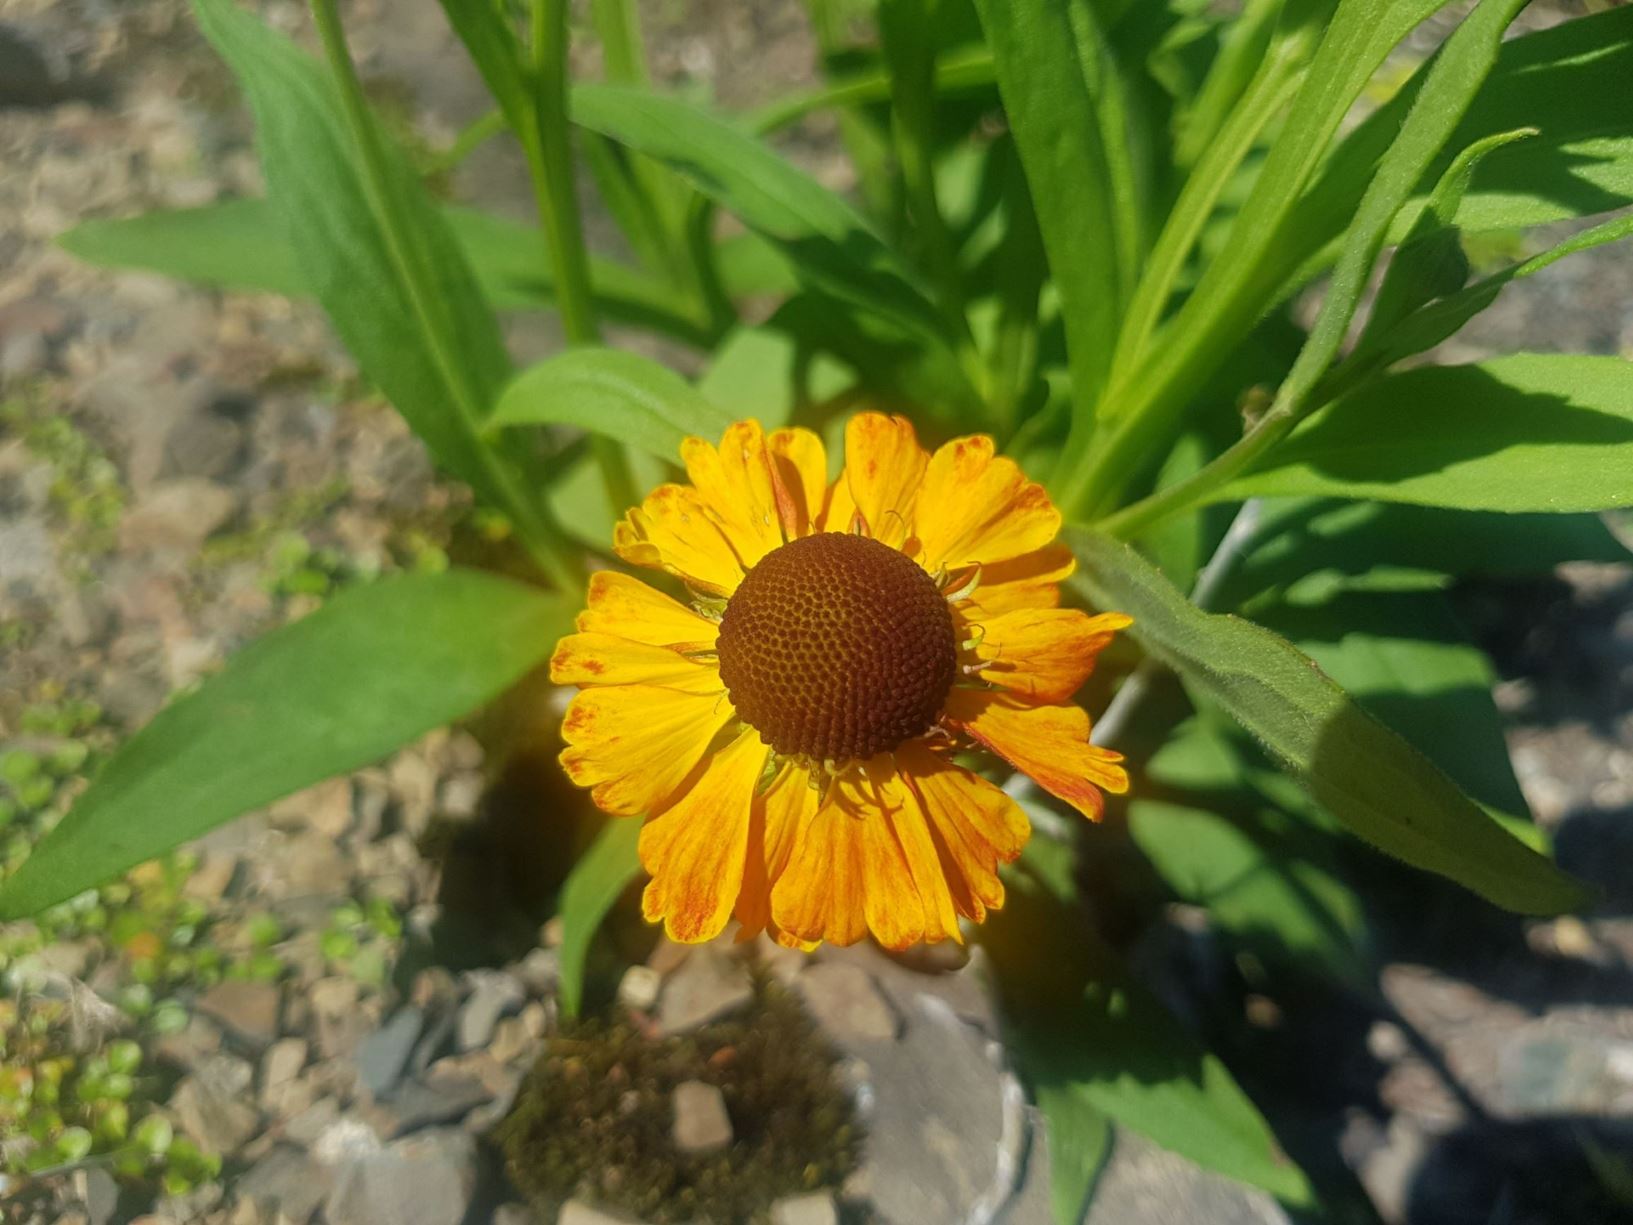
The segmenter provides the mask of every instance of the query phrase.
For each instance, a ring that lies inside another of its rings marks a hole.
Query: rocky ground
[[[681,950],[639,929],[612,933],[629,970],[591,966],[628,1012],[624,1031],[578,1030],[560,1014],[558,930],[540,909],[573,834],[491,798],[480,744],[459,730],[433,735],[378,766],[279,803],[40,922],[0,928],[0,1121],[0,1220],[32,1222],[507,1222],[537,1220],[503,1156],[548,1134],[552,1148],[529,1158],[567,1225],[608,1221],[589,1201],[637,1203],[653,1171],[603,1159],[608,1117],[664,1134],[685,1157],[684,1196],[747,1196],[776,1225],[1048,1222],[1047,1146],[1004,1054],[979,962],[894,960],[863,948],[799,959],[760,944]],[[364,393],[314,310],[84,267],[50,244],[78,219],[197,204],[257,189],[246,120],[178,0],[0,0],[0,862],[15,862],[122,736],[256,635],[311,610],[335,587],[386,571],[440,566],[484,532],[463,495],[439,482],[396,416]],[[1339,1154],[1385,1222],[1588,1220],[1546,1215],[1578,1187],[1626,1175],[1624,1122],[1633,1111],[1633,926],[1627,916],[1633,780],[1633,586],[1625,569],[1597,567],[1533,586],[1465,593],[1506,673],[1500,693],[1526,794],[1570,867],[1607,886],[1603,907],[1585,919],[1461,929],[1467,906],[1379,916],[1388,955],[1380,999],[1245,1001],[1232,1030],[1238,1075],[1295,1103],[1272,1119]],[[646,5],[659,75],[747,106],[811,74],[812,42],[795,3]],[[438,146],[482,108],[482,95],[431,4],[355,4],[353,45],[372,81]],[[1632,342],[1633,263],[1594,257],[1529,280],[1460,345],[1625,351]],[[1285,1222],[1275,1203],[1123,1136],[1090,1216],[1094,1223]],[[550,1036],[551,1072],[570,1085],[583,1068],[660,1068],[607,1108],[570,1093],[538,1134],[500,1126]],[[462,166],[454,190],[517,211],[521,174],[497,144]],[[801,1061],[777,1060],[765,1027],[804,1011],[818,1030]],[[302,29],[301,5],[275,0],[260,7],[282,29]],[[549,327],[512,325],[519,355],[552,343]],[[844,179],[816,129],[805,152],[830,178]],[[771,1082],[809,1116],[753,1097]],[[757,1157],[721,1173],[729,1142]]]

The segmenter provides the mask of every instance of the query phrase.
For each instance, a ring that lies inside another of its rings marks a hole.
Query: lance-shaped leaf
[[[638,819],[616,818],[609,822],[574,866],[562,889],[559,908],[564,929],[560,955],[560,984],[562,1009],[568,1017],[577,1017],[582,1003],[585,971],[590,944],[605,915],[641,870],[637,847],[642,822]]]
[[[1070,542],[1083,566],[1075,582],[1096,607],[1125,611],[1135,619],[1130,631],[1152,656],[1176,670],[1198,693],[1230,714],[1317,800],[1354,833],[1404,862],[1446,877],[1513,911],[1541,914],[1571,910],[1587,901],[1585,890],[1549,860],[1521,843],[1491,819],[1424,755],[1361,708],[1309,658],[1275,633],[1236,617],[1201,612],[1131,548],[1092,532],[1073,532]]]
[[[712,403],[674,371],[636,353],[600,347],[585,347],[568,351],[539,363],[518,375],[502,395],[489,422],[489,428],[547,424],[573,426],[638,447],[663,460],[675,462],[683,439],[695,435],[714,442],[732,422],[730,415]]]
[[[1477,364],[1419,368],[1376,380],[1313,415],[1267,455],[1258,469],[1229,484],[1218,496],[1303,495],[1373,498],[1466,510],[1580,512],[1633,505],[1633,363],[1614,357],[1550,354],[1517,354]]]
[[[948,339],[946,325],[924,294],[913,284],[906,266],[850,205],[748,133],[713,114],[678,99],[635,88],[610,85],[581,85],[573,93],[573,120],[577,124],[671,166],[707,196],[779,247],[805,280],[846,303],[891,324],[905,334],[940,344]]]
[[[121,748],[67,815],[0,891],[0,919],[17,919],[64,900],[251,809],[334,775],[364,766],[434,728],[470,713],[545,660],[570,624],[573,608],[556,595],[485,573],[456,569],[441,574],[390,577],[343,593],[312,614],[249,645],[195,691],[171,703]]]

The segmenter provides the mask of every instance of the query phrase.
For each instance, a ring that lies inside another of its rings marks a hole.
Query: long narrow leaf
[[[57,243],[74,255],[98,266],[139,269],[232,289],[311,297],[315,291],[303,272],[278,210],[265,199],[242,199],[188,209],[159,211],[125,219],[94,219],[58,235]],[[467,260],[489,306],[501,310],[552,308],[554,304],[553,279],[537,231],[497,215],[452,205],[442,210],[444,220]],[[629,266],[592,255],[590,262],[597,309],[612,318],[649,327],[686,340],[700,340],[699,323],[676,312],[673,289]],[[748,251],[732,270],[745,289],[762,290],[776,272],[749,265],[754,254]]]
[[[669,165],[691,181],[705,195],[779,246],[808,282],[859,309],[894,324],[906,334],[940,344],[948,339],[944,322],[897,257],[852,207],[753,137],[728,122],[683,101],[644,90],[608,85],[581,85],[573,94],[574,122]]]
[[[1083,58],[1105,52],[1103,47],[1081,45],[1072,6],[1048,0],[979,0],[977,6],[992,49],[1009,125],[1021,154],[1053,278],[1060,294],[1075,401],[1085,415],[1091,412],[1109,367],[1125,287],[1120,277],[1118,226],[1121,215],[1109,155],[1090,81],[1097,69]]]
[[[512,505],[491,458],[476,440],[475,425],[491,406],[510,369],[497,326],[456,243],[404,160],[379,137],[386,184],[371,185],[334,84],[316,62],[229,0],[193,0],[201,28],[238,78],[256,115],[258,140],[270,198],[279,215],[301,271],[364,372],[381,388],[443,465],[502,507]]]
[[[0,919],[16,919],[66,899],[241,814],[322,779],[369,764],[425,732],[468,714],[546,659],[560,635],[570,629],[573,605],[537,589],[479,572],[454,569],[441,574],[389,578],[343,593],[314,613],[249,645],[196,691],[170,704],[122,747],[76,804],[0,892]]]
[[[559,911],[564,924],[560,966],[561,1004],[566,1017],[576,1017],[581,1009],[586,962],[591,941],[607,912],[641,869],[637,848],[642,821],[635,819],[613,819],[608,823],[586,853],[574,865],[562,889]]]
[[[547,424],[574,426],[642,449],[662,460],[674,462],[687,435],[716,441],[733,419],[671,370],[637,354],[608,348],[584,347],[561,353],[522,372],[503,393],[489,422],[490,428]]]
[[[1175,669],[1192,686],[1231,715],[1330,812],[1362,838],[1406,863],[1444,876],[1509,909],[1525,913],[1556,913],[1582,905],[1587,896],[1578,882],[1504,831],[1417,750],[1368,714],[1289,642],[1250,622],[1197,610],[1153,567],[1130,548],[1101,535],[1079,531],[1070,541],[1083,566],[1077,582],[1096,606],[1123,610],[1134,618],[1133,634],[1152,655]]]
[[[1612,357],[1553,354],[1516,354],[1473,365],[1419,368],[1379,379],[1317,413],[1268,454],[1260,467],[1216,492],[1223,499],[1268,495],[1362,497],[1468,510],[1565,513],[1633,506],[1633,362]]]

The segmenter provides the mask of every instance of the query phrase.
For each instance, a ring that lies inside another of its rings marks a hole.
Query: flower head
[[[717,448],[694,437],[682,447],[690,484],[660,486],[617,527],[614,547],[625,561],[676,575],[694,594],[691,608],[618,571],[592,575],[587,609],[552,657],[553,680],[580,688],[565,717],[563,767],[608,813],[647,816],[638,847],[647,873],[643,912],[679,941],[710,940],[735,916],[745,936],[767,930],[784,945],[849,944],[869,933],[890,949],[959,937],[959,916],[979,922],[1005,899],[997,868],[1018,856],[1031,831],[1024,813],[1003,790],[952,759],[971,748],[992,753],[1095,820],[1106,792],[1127,789],[1119,754],[1088,744],[1089,717],[1070,700],[1127,616],[1059,608],[1059,586],[1074,562],[1055,542],[1061,519],[1045,493],[984,437],[963,437],[927,454],[905,418],[863,413],[847,423],[845,470],[830,484],[822,441],[803,428],[764,433],[756,421],[734,423]]]

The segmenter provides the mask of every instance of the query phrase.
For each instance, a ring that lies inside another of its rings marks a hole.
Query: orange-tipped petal
[[[552,657],[550,675],[555,684],[584,687],[600,685],[642,685],[677,689],[693,693],[719,694],[723,689],[715,659],[698,660],[672,647],[638,642],[624,637],[599,633],[578,633],[561,638]]]
[[[942,859],[958,912],[977,922],[983,921],[988,911],[1002,906],[1006,892],[997,874],[998,865],[1015,860],[1030,836],[1030,824],[1023,810],[1000,788],[918,744],[909,744],[896,751],[899,766],[918,796]]]
[[[981,566],[977,583],[969,597],[961,603],[971,616],[978,618],[994,616],[1022,608],[1044,609],[1058,607],[1060,600],[1059,586],[1075,569],[1075,559],[1064,545],[1052,545],[1010,560]]]
[[[559,757],[573,783],[592,788],[592,800],[606,812],[633,816],[660,807],[685,781],[717,733],[735,713],[725,691],[705,695],[643,685],[586,688],[574,698],[563,721],[563,736],[568,745]]]
[[[786,762],[768,788],[756,797],[752,815],[749,855],[735,913],[741,927],[740,938],[746,939],[773,926],[771,915],[771,888],[784,872],[799,832],[815,814],[820,800],[807,768]]]
[[[801,427],[776,430],[766,440],[784,536],[790,541],[815,532],[824,504],[827,485],[827,463],[825,449],[819,436]]]
[[[899,549],[913,533],[914,508],[929,458],[917,440],[912,424],[904,417],[869,413],[857,414],[846,425],[845,479],[850,495],[870,537]],[[846,530],[843,524],[833,524],[830,517],[830,530]]]
[[[945,444],[929,459],[919,494],[915,524],[922,564],[932,573],[976,564],[991,565],[1033,552],[1052,542],[1060,529],[1061,518],[1042,486],[1028,480],[1013,460],[996,455],[992,438],[970,435]]]
[[[666,646],[711,647],[718,634],[718,624],[703,617],[642,581],[617,571],[604,570],[591,573],[588,586],[587,608],[577,617],[576,628],[582,632],[615,635],[639,642]]]
[[[696,437],[684,439],[680,453],[697,494],[746,570],[784,542],[772,472],[772,465],[760,424],[753,420],[735,422],[726,429],[718,448]]]
[[[979,639],[973,652],[984,665],[979,675],[992,684],[1009,689],[1038,703],[1062,702],[1072,696],[1092,672],[1097,657],[1118,631],[1132,623],[1132,619],[1122,613],[1105,613],[1093,617],[1077,609],[1019,609],[980,621],[972,627]]]
[[[668,483],[657,488],[614,529],[614,547],[619,556],[630,563],[663,570],[678,577],[695,589],[729,596],[741,581],[745,570],[733,548],[710,515],[696,489]]]
[[[1008,693],[955,688],[948,700],[945,719],[1094,821],[1102,817],[1105,790],[1118,795],[1128,789],[1127,774],[1119,764],[1123,755],[1089,744],[1090,722],[1086,712],[1074,705],[1037,705]]]
[[[713,755],[702,775],[670,807],[648,820],[640,832],[639,853],[642,864],[652,878],[643,892],[643,913],[649,922],[662,921],[668,937],[680,943],[708,941],[721,933],[737,901],[748,857],[754,792],[764,769],[768,748],[754,731],[746,729],[729,745]]]

